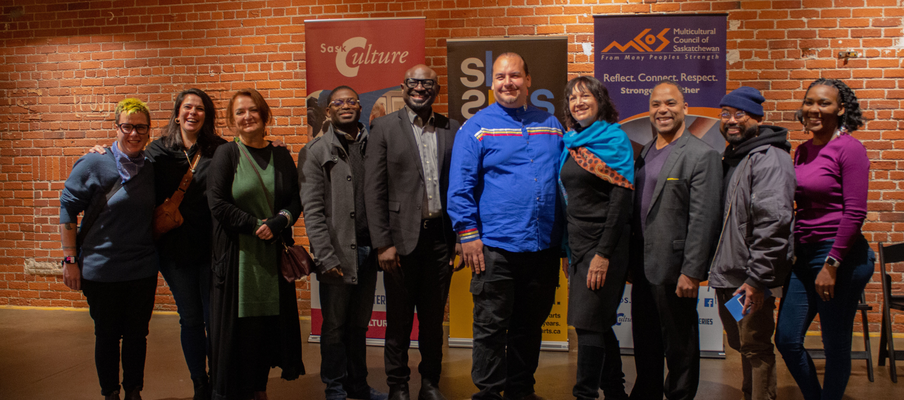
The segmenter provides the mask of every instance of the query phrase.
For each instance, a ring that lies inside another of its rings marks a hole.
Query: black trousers
[[[147,345],[146,338],[149,332],[149,323],[154,305],[157,277],[153,276],[135,280],[119,282],[99,282],[82,279],[82,290],[87,299],[90,315],[95,323],[95,362],[102,395],[108,395],[120,389],[119,371],[121,358],[123,374],[122,387],[127,391],[142,389]]]
[[[637,376],[630,398],[639,400],[662,399],[664,393],[669,400],[693,399],[697,393],[700,371],[700,356],[697,298],[679,298],[675,293],[676,285],[652,285],[640,274],[636,274],[632,290],[632,310],[634,353]],[[663,354],[669,370],[664,384],[661,373],[663,369]]]
[[[484,246],[485,272],[473,275],[470,287],[474,302],[473,342],[472,359],[472,380],[480,391],[472,396],[473,400],[492,399],[501,399],[504,391],[506,399],[518,399],[534,393],[534,374],[537,368],[542,338],[542,327],[552,308],[558,284],[560,249],[556,248],[533,252],[514,253],[500,249]]]
[[[441,372],[443,336],[443,321],[453,267],[449,265],[450,253],[443,230],[443,219],[425,220],[421,225],[421,230],[417,246],[411,254],[400,257],[401,271],[392,274],[384,273],[384,283],[386,295],[387,325],[384,349],[384,358],[387,383],[391,386],[403,384],[409,381],[408,353],[415,309],[419,324],[418,343],[421,359],[418,370],[422,378],[438,386]]]

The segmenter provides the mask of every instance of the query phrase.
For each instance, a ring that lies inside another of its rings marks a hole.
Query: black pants
[[[698,315],[696,298],[679,298],[675,293],[676,285],[652,285],[641,276],[636,276],[632,290],[632,311],[634,351],[637,378],[630,398],[639,400],[652,399],[661,399],[664,393],[669,400],[693,399],[697,392],[700,370]],[[669,370],[664,385],[662,376],[663,366],[663,353]]]
[[[372,314],[377,275],[375,253],[367,246],[358,246],[358,281],[356,285],[338,284],[320,284],[320,296],[323,318],[320,349],[321,353],[321,379],[326,385],[325,391],[327,400],[351,398],[368,398],[369,388],[366,380],[368,372],[366,362],[366,335]]]
[[[384,283],[386,295],[387,326],[384,353],[385,369],[389,386],[399,385],[409,381],[408,353],[415,308],[419,324],[418,343],[421,359],[418,369],[422,378],[438,386],[441,372],[443,336],[443,321],[452,273],[452,268],[449,264],[450,254],[443,232],[443,219],[425,220],[422,224],[418,243],[413,253],[400,257],[401,271],[392,274],[384,272]]]
[[[90,315],[95,323],[95,362],[102,395],[108,395],[120,389],[119,371],[121,358],[123,374],[122,387],[127,391],[142,389],[147,343],[148,328],[154,304],[157,279],[155,275],[150,277],[135,280],[119,282],[99,282],[82,279],[82,290],[87,299]],[[122,344],[120,353],[120,339]]]
[[[507,399],[518,399],[534,392],[534,374],[537,368],[542,336],[542,326],[551,311],[558,283],[560,250],[556,248],[535,252],[515,253],[485,246],[483,251],[486,269],[482,274],[472,276],[471,287],[474,303],[472,370],[472,380],[480,391],[472,396],[473,400],[488,399],[501,399],[503,390]]]

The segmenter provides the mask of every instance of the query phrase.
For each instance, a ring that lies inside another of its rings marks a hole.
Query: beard
[[[747,125],[744,129],[739,136],[731,136],[725,135],[725,132],[723,132],[723,136],[725,136],[727,142],[733,146],[737,146],[754,137],[758,135],[758,126],[754,125]]]

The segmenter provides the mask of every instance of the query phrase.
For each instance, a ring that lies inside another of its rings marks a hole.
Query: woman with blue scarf
[[[560,165],[560,187],[566,207],[569,256],[569,306],[568,323],[575,327],[578,338],[578,359],[577,380],[572,393],[578,399],[597,399],[599,388],[603,389],[606,399],[626,399],[618,341],[612,329],[617,320],[617,311],[625,287],[628,257],[628,243],[632,207],[634,172],[633,149],[627,135],[616,122],[618,117],[605,86],[593,77],[583,76],[570,80],[566,87],[566,124],[571,130],[564,135],[565,149],[562,154]]]
[[[64,284],[74,290],[81,290],[87,299],[89,313],[95,324],[95,364],[102,394],[106,400],[120,400],[120,389],[124,390],[126,400],[140,400],[143,386],[149,322],[153,309],[157,284],[157,255],[152,236],[151,224],[154,210],[154,168],[145,157],[144,148],[148,141],[150,130],[150,114],[147,105],[138,99],[129,98],[116,105],[114,127],[117,139],[105,154],[90,153],[82,157],[74,164],[60,197],[61,239],[64,257],[62,263]],[[76,227],[79,213],[85,212],[77,235]],[[121,365],[122,381],[119,374]]]

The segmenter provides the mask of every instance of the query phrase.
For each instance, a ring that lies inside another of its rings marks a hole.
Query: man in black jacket
[[[789,152],[791,147],[787,139],[788,131],[780,127],[762,124],[764,113],[761,103],[765,100],[756,88],[743,86],[722,97],[720,129],[728,144],[723,153],[723,185],[724,209],[723,226],[710,272],[710,286],[716,289],[719,305],[719,313],[725,329],[729,346],[741,354],[743,375],[742,390],[746,399],[771,400],[776,398],[776,379],[774,346],[772,340],[775,329],[774,310],[776,301],[768,289],[781,287],[791,268],[793,235],[792,230],[794,196],[796,187],[795,171]],[[743,295],[740,299],[741,319],[731,313],[725,305],[737,294]]]
[[[420,400],[446,400],[438,388],[441,370],[444,314],[453,267],[455,235],[446,210],[446,195],[452,147],[459,123],[432,111],[432,105],[440,88],[436,73],[425,65],[417,65],[406,72],[401,88],[406,107],[373,121],[366,164],[366,208],[372,243],[378,254],[378,261],[383,270],[386,293],[387,325],[384,353],[385,367],[391,400],[409,400],[409,380],[408,353],[415,308],[419,324],[418,344],[422,359],[418,369],[421,375]]]

